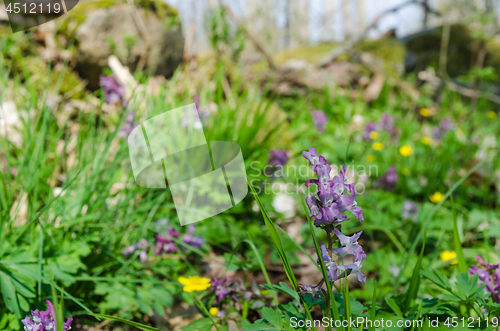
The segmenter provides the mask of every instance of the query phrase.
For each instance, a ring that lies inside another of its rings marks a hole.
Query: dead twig
[[[274,61],[270,55],[264,48],[254,37],[248,30],[241,21],[241,20],[234,15],[231,10],[228,6],[224,6],[225,9],[228,14],[235,22],[238,26],[238,27],[242,29],[249,40],[253,43],[256,48],[265,58],[267,62],[269,67],[274,70],[278,69]]]
[[[150,44],[147,27],[146,26],[137,7],[132,4],[131,13],[135,23],[143,39],[143,47],[138,64],[137,63],[136,71],[142,71],[146,63]]]

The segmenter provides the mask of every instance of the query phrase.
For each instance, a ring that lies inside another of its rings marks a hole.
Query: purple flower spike
[[[402,218],[403,220],[410,219],[414,222],[417,222],[418,212],[418,206],[416,203],[405,200],[403,203],[403,207]]]
[[[442,120],[441,120],[438,126],[433,129],[433,133],[434,137],[436,140],[440,140],[447,132],[453,129],[453,124],[451,120],[447,118]]]
[[[189,232],[184,235],[182,239],[183,242],[198,249],[201,249],[201,246],[205,243],[205,239],[200,236],[194,236],[195,228],[194,224],[189,224]]]
[[[362,138],[366,141],[370,141],[373,139],[370,137],[370,133],[374,131],[376,131],[375,132],[379,130],[379,126],[374,122],[369,122],[366,126],[364,131],[362,135]]]
[[[394,165],[392,165],[389,169],[385,174],[385,175],[380,178],[377,184],[378,187],[382,187],[386,190],[388,191],[392,191],[396,186],[398,181],[398,175],[396,169]]]
[[[134,128],[138,126],[139,124],[135,119],[136,113],[138,112],[134,111],[127,114],[125,121],[122,122],[122,125],[119,131],[119,135],[124,138],[128,137]]]
[[[33,319],[28,315],[21,322],[23,323],[25,331],[54,331],[56,328],[55,313],[53,305],[48,299],[46,303],[50,309],[41,312],[37,309],[31,312]],[[63,323],[64,330],[68,331],[71,329],[72,317],[69,317],[67,321]]]
[[[235,283],[233,279],[229,277],[219,279],[215,276],[210,282],[212,286],[211,291],[216,295],[216,300],[215,304],[219,303],[223,300],[228,297],[232,297],[238,301],[239,301],[235,296],[234,285]]]
[[[325,131],[325,127],[328,121],[328,117],[326,115],[323,110],[314,110],[313,112],[312,110],[312,115],[314,124],[319,132],[321,133]]]
[[[478,273],[478,279],[482,282],[477,285],[486,285],[485,289],[485,293],[490,293],[491,297],[496,303],[500,303],[500,265],[496,264],[494,265],[486,263],[482,257],[476,255],[476,261],[480,264],[481,268],[475,265],[471,266],[469,270],[470,275],[473,276]]]
[[[270,159],[269,157],[268,163],[273,166],[281,166],[283,167],[287,162],[288,161],[287,150],[283,150],[271,149],[269,153]]]
[[[125,103],[124,97],[125,95],[125,90],[123,86],[118,81],[117,77],[113,76],[105,76],[101,74],[100,77],[99,86],[103,88],[106,103],[111,104],[115,104],[119,102]]]
[[[302,153],[303,157],[305,158],[310,162],[313,167],[317,165],[321,165],[326,164],[326,160],[323,156],[319,155],[318,154],[316,149],[312,147],[310,147],[308,152],[304,151]],[[314,172],[314,167],[313,170]]]

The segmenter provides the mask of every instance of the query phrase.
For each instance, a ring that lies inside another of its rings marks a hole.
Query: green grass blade
[[[266,282],[268,286],[272,286],[272,284],[268,275],[267,271],[259,253],[255,245],[251,239],[247,239],[243,242],[247,242],[250,246],[254,252],[260,266],[263,274],[266,280]],[[273,300],[275,304],[276,307],[278,307],[279,303],[275,293],[275,291],[272,291]]]
[[[91,313],[90,315],[99,318],[111,320],[128,324],[141,330],[150,331],[162,331],[162,330],[152,327],[135,322],[131,321],[118,317],[102,314]]]
[[[376,314],[376,291],[377,285],[375,282],[374,287],[372,299],[372,305],[370,311],[370,319],[372,322],[371,326],[369,327],[369,331],[375,331],[374,320],[375,322]]]
[[[408,290],[406,294],[405,306],[404,307],[405,313],[411,307],[412,303],[416,298],[418,294],[420,283],[421,276],[420,275],[421,268],[425,245],[427,233],[427,229],[425,229],[423,243],[421,251],[415,267],[414,267],[412,276]]]
[[[467,266],[464,255],[462,250],[462,246],[458,230],[457,217],[457,215],[454,202],[453,195],[450,195],[450,201],[452,209],[453,221],[453,235],[455,250],[457,255],[458,263],[458,268],[461,273],[466,272],[467,272]],[[486,236],[485,238],[485,242],[487,240]]]

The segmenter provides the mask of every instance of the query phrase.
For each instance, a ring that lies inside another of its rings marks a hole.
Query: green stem
[[[345,317],[348,322],[348,325],[347,330],[350,331],[351,329],[350,325],[351,315],[350,299],[349,295],[349,291],[348,280],[347,275],[344,279],[344,282],[343,293],[345,308]]]
[[[218,331],[220,331],[215,321],[210,313],[204,305],[201,300],[197,295],[196,292],[193,292],[193,295],[196,300],[197,300],[203,311],[207,314],[211,321],[213,325],[216,329]]]

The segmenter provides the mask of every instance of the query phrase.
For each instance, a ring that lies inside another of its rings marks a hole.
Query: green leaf
[[[210,319],[211,318],[202,318],[192,322],[186,326],[181,329],[184,331],[197,331],[206,330],[208,331],[212,329],[212,323]]]
[[[280,292],[286,294],[290,296],[294,299],[300,302],[300,297],[296,291],[292,289],[289,285],[281,281],[279,285],[260,285],[264,288]]]
[[[114,321],[121,322],[128,324],[142,330],[149,331],[162,331],[162,330],[152,327],[135,322],[127,320],[123,318],[108,315],[92,313],[93,314],[88,314],[97,317],[112,320]]]
[[[448,278],[443,275],[437,270],[422,270],[421,273],[422,275],[430,280],[435,284],[443,289],[447,290],[447,291],[451,292],[451,286],[449,282]]]
[[[417,297],[420,285],[420,275],[422,262],[427,234],[427,229],[425,229],[423,243],[419,257],[415,266],[413,272],[409,287],[406,296],[404,307],[404,311],[407,312],[410,307],[412,303]]]
[[[16,295],[16,291],[14,285],[12,284],[11,277],[4,272],[0,271],[0,289],[1,289],[4,302],[7,308],[8,309],[15,314],[18,318],[22,318],[17,299]]]
[[[262,309],[262,313],[263,317],[264,318],[270,323],[280,330],[283,328],[281,316],[281,314],[275,310],[271,308],[267,307],[263,307]]]
[[[404,317],[399,307],[395,301],[395,300],[389,297],[386,297],[385,300],[387,304],[394,312],[400,318]]]

